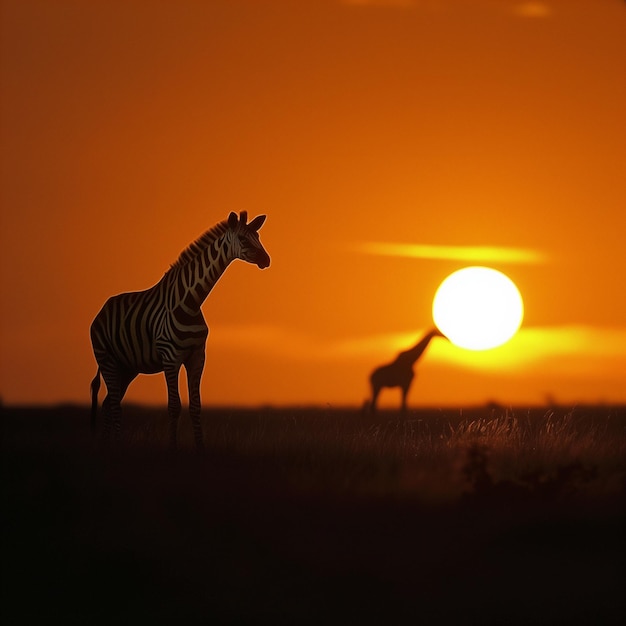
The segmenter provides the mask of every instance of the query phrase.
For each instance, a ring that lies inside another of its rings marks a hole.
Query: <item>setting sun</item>
[[[519,291],[513,282],[501,272],[485,267],[467,267],[451,274],[442,282],[435,295],[433,303],[433,318],[436,325],[451,342],[459,347],[474,350],[487,350],[504,344],[516,333],[521,324],[523,316],[523,302]]]

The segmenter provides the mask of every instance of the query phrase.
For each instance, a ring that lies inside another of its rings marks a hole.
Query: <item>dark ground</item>
[[[190,447],[186,415],[181,416],[182,446],[174,457],[166,451],[167,423],[158,412],[129,407],[125,414],[123,447],[105,450],[88,438],[88,410],[73,406],[48,409],[2,409],[2,569],[3,624],[91,623],[300,624],[624,624],[626,618],[625,461],[607,457],[607,450],[624,450],[626,411],[622,409],[588,409],[579,422],[601,424],[598,434],[611,442],[607,449],[582,437],[596,452],[569,447],[571,458],[517,481],[484,469],[484,447],[467,445],[438,452],[448,424],[459,423],[459,412],[415,411],[403,420],[389,414],[365,418],[355,411],[297,410],[205,411],[207,452],[199,458]],[[508,463],[519,463],[519,447]]]

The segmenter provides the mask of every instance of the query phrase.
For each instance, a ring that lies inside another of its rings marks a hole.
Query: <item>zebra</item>
[[[201,311],[201,305],[231,262],[240,259],[264,269],[270,265],[270,258],[260,241],[258,231],[267,218],[261,214],[247,224],[247,211],[242,211],[239,216],[231,211],[228,219],[215,225],[185,249],[158,283],[144,291],[119,294],[108,299],[91,324],[90,334],[94,355],[98,365],[97,372],[91,383],[91,430],[95,434],[101,375],[106,385],[107,394],[103,402],[104,421],[103,438],[108,441],[112,424],[116,441],[121,440],[121,402],[129,385],[137,375],[164,372],[168,390],[169,444],[171,449],[176,450],[178,420],[181,408],[178,386],[180,367],[184,366],[187,373],[189,396],[189,410],[197,451],[203,450],[203,438],[200,417],[200,384],[205,361],[205,345],[209,331]]]

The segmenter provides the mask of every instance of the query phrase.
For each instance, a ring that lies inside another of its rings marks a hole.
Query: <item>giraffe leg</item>
[[[377,400],[381,389],[380,387],[376,385],[372,385],[372,392],[371,411],[372,413],[376,413],[377,409]]]
[[[402,396],[401,409],[402,413],[406,413],[407,407],[407,397],[409,389],[408,385],[407,387],[402,387]]]
[[[201,409],[200,385],[205,359],[205,353],[204,348],[195,351],[185,365],[187,373],[189,396],[189,412],[193,428],[194,438],[197,451],[200,452],[203,450],[203,437],[200,417]]]
[[[177,447],[177,434],[178,420],[181,409],[181,402],[178,387],[178,383],[180,366],[173,364],[165,367],[164,371],[166,379],[168,394],[168,411],[170,422],[170,450],[175,451]]]

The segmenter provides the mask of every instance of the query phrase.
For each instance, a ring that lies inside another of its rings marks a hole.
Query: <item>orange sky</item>
[[[367,374],[416,340],[431,324],[431,304],[436,288],[450,272],[477,261],[449,251],[487,246],[505,250],[483,262],[510,275],[525,298],[526,316],[518,337],[502,348],[477,355],[435,339],[422,361],[409,402],[439,406],[494,401],[505,403],[626,402],[626,184],[626,6],[620,0],[320,0],[276,1],[2,0],[2,166],[0,395],[5,403],[87,402],[95,365],[87,332],[91,321],[109,295],[151,287],[190,242],[234,210],[269,215],[260,235],[273,261],[268,271],[234,262],[203,307],[211,330],[202,389],[204,404],[361,404],[368,394]],[[167,400],[162,375],[133,382],[126,398],[158,404]],[[386,391],[381,403],[396,404],[397,391]]]

